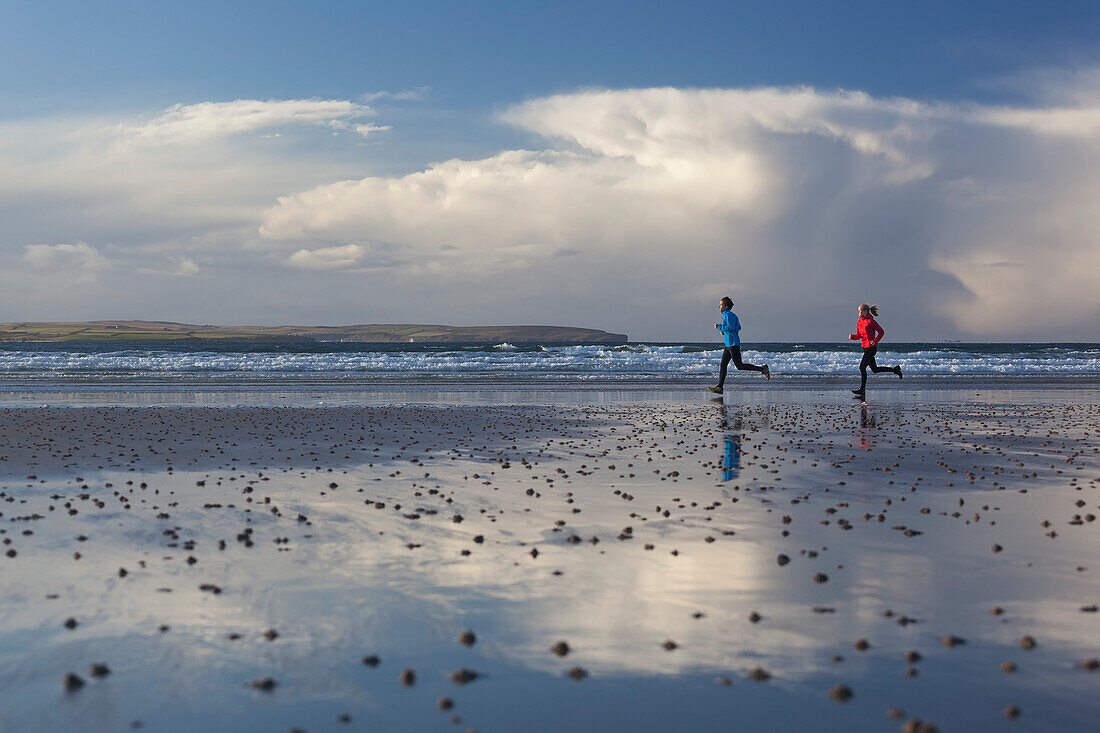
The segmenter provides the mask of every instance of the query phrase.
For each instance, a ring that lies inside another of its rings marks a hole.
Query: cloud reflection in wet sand
[[[1096,598],[1097,584],[1077,568],[1097,565],[1090,524],[1064,526],[1078,496],[1094,501],[1094,457],[1083,450],[1095,408],[1063,422],[1063,436],[1039,455],[976,449],[995,440],[964,415],[938,406],[890,404],[871,410],[815,403],[804,394],[789,402],[731,408],[670,403],[480,411],[458,459],[444,429],[455,415],[440,407],[436,433],[407,434],[384,450],[399,462],[344,463],[334,472],[254,466],[171,473],[94,472],[86,490],[68,479],[8,482],[5,520],[38,511],[46,519],[7,526],[20,555],[5,563],[0,642],[8,720],[60,731],[82,716],[105,729],[137,717],[170,730],[202,720],[200,713],[179,713],[176,702],[201,699],[226,729],[257,716],[273,724],[312,719],[309,730],[324,729],[334,710],[348,708],[409,729],[439,714],[387,691],[402,665],[421,668],[423,692],[447,691],[465,704],[469,721],[490,730],[501,720],[523,720],[523,701],[573,666],[583,666],[595,686],[642,678],[667,680],[638,705],[670,706],[670,696],[722,674],[743,683],[745,672],[761,665],[787,697],[759,705],[809,705],[842,679],[858,696],[834,723],[870,704],[863,726],[874,729],[891,703],[945,723],[984,725],[992,702],[1022,700],[1029,719],[1074,725],[1088,713],[1089,674],[1072,666],[1092,654],[1096,616],[1077,609]],[[1024,429],[1016,444],[1042,443],[1055,416],[1027,403],[1001,407],[1001,432]],[[115,674],[56,705],[62,673],[103,659]],[[158,495],[135,493],[130,511],[111,504],[97,511],[79,492],[115,501],[110,488],[140,478]],[[1084,470],[1061,476],[1048,468],[1065,441]],[[473,667],[488,678],[459,690],[444,679],[459,666]],[[245,689],[247,681],[267,673],[280,680],[277,697]],[[546,695],[600,707],[577,688],[554,688]],[[82,509],[74,518],[47,511],[56,495]],[[904,652],[920,650],[917,680],[904,678]],[[478,646],[464,651],[454,639],[464,627],[477,629]],[[383,658],[385,672],[365,669],[358,658],[373,651]],[[556,429],[532,429],[524,418],[539,414],[558,421]],[[1006,676],[996,666],[1008,658],[1033,672]],[[945,703],[960,684],[979,705]],[[938,642],[946,633],[965,637],[969,644],[951,650]],[[1056,541],[1036,529],[1046,517],[1057,520]],[[232,539],[246,526],[254,528],[254,549]],[[572,649],[563,660],[549,651],[561,639]],[[1033,652],[1018,646],[1025,633],[1041,640]],[[964,470],[987,477],[962,490]],[[516,697],[507,703],[491,696],[494,684]],[[81,620],[73,632],[61,627],[69,614]],[[199,584],[216,584],[223,593],[202,592]],[[267,628],[279,630],[275,642],[261,638]]]

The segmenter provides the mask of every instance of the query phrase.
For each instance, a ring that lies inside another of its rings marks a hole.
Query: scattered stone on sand
[[[408,687],[414,685],[416,680],[415,672],[410,668],[406,668],[401,672],[399,677],[401,684]]]
[[[473,646],[477,642],[477,637],[472,630],[464,630],[458,637],[458,641],[463,645],[469,647]]]
[[[452,709],[455,705],[454,701],[451,698],[443,696],[437,700],[437,706],[440,710],[445,711]]]
[[[565,657],[570,651],[570,647],[565,640],[556,642],[551,648],[551,651],[559,657]]]
[[[587,677],[588,673],[586,670],[579,666],[575,666],[568,671],[568,676],[574,680],[579,681]]]
[[[65,675],[63,682],[64,690],[71,692],[81,689],[86,684],[81,677],[74,673],[69,673]]]
[[[371,654],[363,657],[361,661],[364,666],[367,666],[372,668],[377,667],[380,663],[380,659],[377,655]]]
[[[461,668],[454,671],[449,675],[451,681],[457,684],[466,684],[475,680],[479,677],[478,673],[465,668]]]
[[[834,700],[838,702],[846,702],[852,698],[854,694],[850,687],[842,684],[838,684],[830,689],[828,695]]]
[[[748,672],[747,675],[749,679],[760,682],[766,681],[771,678],[771,674],[758,665]]]
[[[250,682],[250,686],[254,689],[260,691],[269,692],[273,690],[277,685],[276,681],[270,677],[256,678]]]
[[[1019,643],[1022,648],[1026,650],[1030,650],[1034,649],[1037,645],[1036,641],[1031,635],[1026,635],[1021,638]]]
[[[951,635],[944,635],[940,640],[943,645],[950,647],[966,644],[966,640],[962,637]]]
[[[91,664],[88,671],[89,676],[96,678],[102,678],[108,676],[111,672],[107,664],[100,663]]]

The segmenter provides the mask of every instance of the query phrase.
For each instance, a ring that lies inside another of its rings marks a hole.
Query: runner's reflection
[[[874,436],[877,425],[874,413],[870,411],[866,405],[862,405],[861,408],[860,420],[859,447],[869,450],[875,445]]]
[[[720,426],[724,434],[724,448],[722,481],[730,481],[736,477],[740,468],[740,449],[742,422],[740,414],[731,416],[728,408],[724,404],[720,409],[721,416]]]

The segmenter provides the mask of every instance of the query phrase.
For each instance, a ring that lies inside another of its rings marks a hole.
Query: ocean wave
[[[665,377],[708,375],[717,371],[720,346],[690,344],[651,344],[521,347],[504,343],[489,347],[446,346],[429,349],[371,348],[330,352],[284,350],[250,351],[137,348],[117,350],[16,349],[9,346],[0,353],[0,376],[39,377],[206,375],[357,375],[361,376],[442,375],[534,375],[594,378]],[[1065,374],[1100,375],[1100,349],[1091,345],[1063,346],[1039,345],[1009,349],[1000,346],[967,350],[953,344],[946,348],[938,345],[912,345],[896,351],[885,349],[878,353],[879,364],[900,364],[907,375],[1002,375]],[[768,363],[774,374],[823,375],[849,374],[857,370],[860,354],[857,349],[790,347],[744,351],[744,359],[753,363]]]

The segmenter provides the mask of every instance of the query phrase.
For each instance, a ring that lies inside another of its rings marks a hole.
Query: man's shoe
[[[900,365],[896,365],[893,370],[896,375],[901,379],[903,378],[902,371]]]
[[[707,388],[710,392],[718,394],[723,394],[723,388],[721,387],[711,386]]]
[[[771,380],[771,375],[769,367],[766,363],[763,367],[763,375],[766,380]]]

